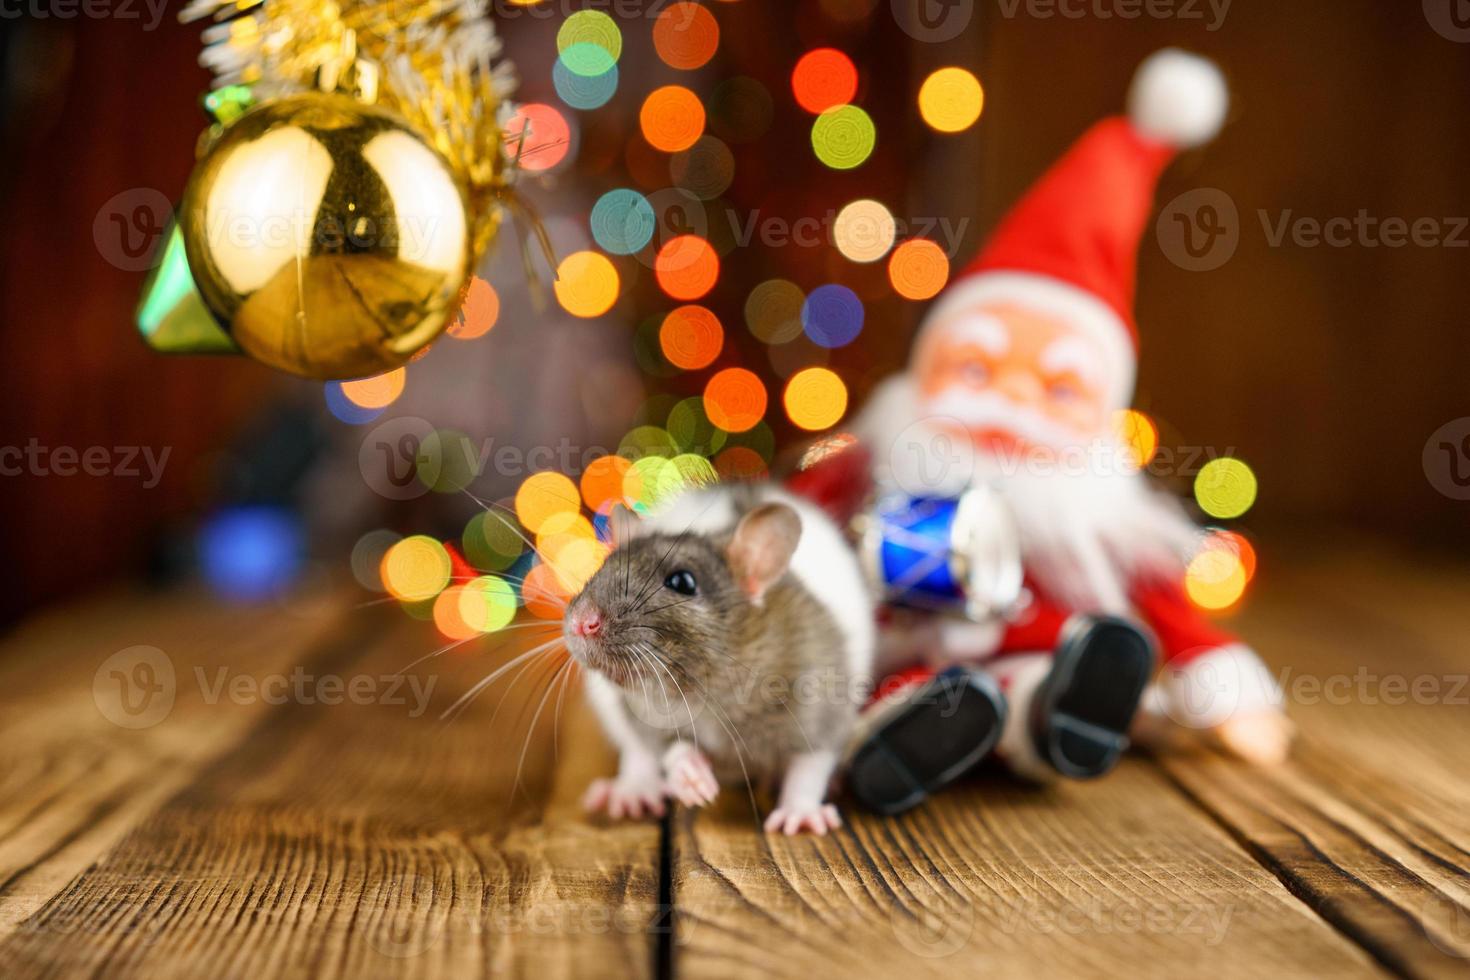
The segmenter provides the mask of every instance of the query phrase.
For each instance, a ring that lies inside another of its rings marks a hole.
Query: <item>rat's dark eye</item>
[[[680,569],[669,574],[664,583],[665,587],[683,595],[692,596],[696,594],[697,588],[697,582],[692,572]]]

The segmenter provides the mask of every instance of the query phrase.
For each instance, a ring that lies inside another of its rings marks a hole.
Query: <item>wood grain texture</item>
[[[812,976],[828,974],[938,976],[1039,972],[1075,976],[1131,974],[1165,964],[1172,974],[1356,976],[1375,973],[1364,954],[1311,914],[1145,762],[1132,759],[1105,781],[1041,791],[1014,785],[1003,777],[980,778],[895,821],[848,812],[849,827],[829,839],[783,839],[753,834],[748,800],[730,799],[712,813],[680,814],[674,850],[678,974],[685,976]]]
[[[1463,602],[1470,579],[1462,569],[1396,561],[1381,552],[1348,553],[1279,575],[1274,594],[1252,617],[1252,633],[1266,649],[1280,651],[1281,677],[1305,736],[1290,765],[1275,773],[1249,773],[1211,753],[1160,755],[1163,769],[1308,904],[1391,969],[1408,976],[1470,976],[1470,784],[1465,777],[1465,751],[1470,742],[1470,664],[1466,658],[1470,615]]]
[[[390,703],[385,680],[433,647],[432,631],[385,608],[361,610],[303,665],[308,676],[379,685],[368,704],[295,697],[268,710],[108,852],[15,927],[0,946],[0,975],[11,977],[104,972],[111,976],[438,976],[511,972],[566,976],[606,970],[637,977],[652,968],[648,925],[656,917],[658,828],[652,824],[600,828],[583,820],[575,803],[586,782],[610,764],[574,690],[567,693],[561,738],[553,739],[556,696],[545,697],[551,668],[536,661],[514,688],[493,688],[453,723],[440,725],[437,714],[503,656],[484,646],[465,646],[416,668],[413,675],[433,684],[431,708],[414,715],[418,702]]]
[[[123,593],[86,604],[61,608],[18,629],[0,648],[0,690],[5,691],[5,710],[0,713],[0,937],[7,935],[144,816],[187,783],[212,755],[241,738],[265,705],[207,704],[202,688],[189,682],[195,667],[226,665],[244,671],[264,672],[288,669],[314,644],[323,640],[342,613],[342,592],[302,596],[287,613],[276,607],[252,610],[220,607],[195,594],[161,597]],[[106,673],[114,655],[143,644],[157,648],[173,667],[172,704],[136,701],[149,712],[134,719],[116,713],[116,679]],[[105,705],[122,721],[146,725],[138,728],[120,727],[102,713]]]
[[[1304,734],[1299,752],[1285,769],[1259,773],[1204,748],[1130,759],[1107,780],[1035,791],[990,772],[896,821],[848,812],[848,827],[826,840],[763,835],[750,798],[730,789],[710,812],[678,812],[668,825],[590,821],[577,806],[585,785],[615,765],[577,691],[550,687],[554,660],[509,673],[450,725],[437,718],[463,690],[534,641],[537,628],[452,650],[412,668],[419,687],[386,687],[397,672],[434,647],[433,630],[385,606],[355,608],[336,592],[256,611],[218,607],[199,596],[117,596],[31,621],[0,644],[0,976],[546,976],[948,976],[977,974],[1291,976],[1459,976],[1470,964],[1470,789],[1463,765],[1470,715],[1464,708],[1470,572],[1350,547],[1285,570],[1266,562],[1242,629],[1281,672]],[[173,707],[148,728],[122,728],[105,718],[109,656],[140,643],[166,651],[175,676]],[[307,692],[264,697],[300,673]]]

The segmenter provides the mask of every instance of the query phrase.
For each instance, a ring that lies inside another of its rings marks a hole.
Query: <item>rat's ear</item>
[[[795,510],[784,503],[766,503],[747,513],[737,526],[727,552],[727,557],[738,584],[752,601],[759,604],[768,588],[786,572],[801,536],[801,521]]]
[[[631,510],[621,503],[615,503],[609,514],[608,526],[613,547],[618,547],[634,540],[640,534],[640,518]]]

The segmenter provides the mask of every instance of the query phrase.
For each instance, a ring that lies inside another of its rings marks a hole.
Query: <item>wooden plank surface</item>
[[[1130,760],[1105,781],[1038,790],[1017,786],[1003,776],[981,777],[894,821],[848,812],[848,830],[828,839],[774,839],[752,834],[748,801],[731,798],[712,814],[680,814],[675,845],[676,957],[681,976],[817,976],[832,968],[840,975],[966,976],[1034,972],[1074,976],[1115,976],[1166,965],[1170,974],[1355,976],[1375,974],[1367,957],[1315,916],[1142,760]]]
[[[1376,552],[1335,554],[1328,560],[1286,570],[1272,586],[1285,600],[1264,602],[1252,618],[1253,634],[1263,646],[1289,656],[1290,669],[1280,674],[1304,735],[1291,763],[1278,773],[1252,774],[1211,753],[1159,755],[1163,768],[1305,902],[1396,973],[1428,977],[1470,975],[1470,682],[1470,576],[1461,568],[1404,561]]]
[[[896,821],[848,812],[849,826],[828,840],[764,836],[745,794],[729,790],[710,813],[677,813],[668,824],[609,824],[582,816],[577,802],[587,783],[615,765],[576,690],[567,690],[558,722],[551,660],[510,672],[450,725],[437,716],[478,679],[535,641],[538,628],[464,646],[413,668],[417,688],[390,679],[436,644],[431,626],[330,591],[258,610],[225,608],[196,595],[109,597],[24,623],[0,645],[0,976],[434,976],[472,974],[720,976],[1053,974],[1114,975],[1450,976],[1470,973],[1470,782],[1466,773],[1470,572],[1350,549],[1286,571],[1266,566],[1242,627],[1285,678],[1304,739],[1289,768],[1259,774],[1208,750],[1134,757],[1105,781],[1037,791],[992,772]],[[159,676],[139,672],[138,645],[162,650],[174,679],[166,712],[137,695]],[[334,678],[337,703],[318,684]]]
[[[194,668],[227,665],[256,672],[289,669],[313,643],[322,642],[343,610],[344,591],[302,595],[288,610],[224,608],[196,595],[157,597],[123,592],[75,607],[63,607],[20,628],[0,647],[0,685],[6,707],[0,714],[0,937],[4,937],[167,797],[183,786],[212,755],[242,736],[265,705],[207,704],[200,686],[189,683]],[[123,688],[139,669],[149,669],[150,690]],[[136,713],[128,714],[121,699],[124,693]]]
[[[637,977],[653,968],[647,927],[657,916],[658,827],[650,824],[601,828],[582,820],[576,801],[587,781],[611,764],[575,690],[568,694],[560,739],[552,739],[555,693],[543,699],[551,669],[534,662],[496,715],[500,691],[493,689],[450,724],[439,724],[438,713],[505,656],[484,642],[459,648],[414,669],[424,685],[433,679],[432,706],[422,712],[408,687],[390,697],[387,679],[433,647],[432,630],[383,606],[347,614],[324,644],[297,658],[312,693],[291,696],[231,730],[236,735],[107,852],[16,925],[0,945],[0,976],[106,973],[110,976],[186,977],[474,975],[505,970],[555,977],[607,971]],[[183,741],[215,714],[237,710],[223,701],[197,719],[172,715],[158,726]],[[356,682],[365,703],[328,704],[318,681],[331,678],[347,693]],[[533,730],[534,707],[547,704]]]

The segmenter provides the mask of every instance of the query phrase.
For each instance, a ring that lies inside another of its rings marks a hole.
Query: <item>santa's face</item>
[[[978,449],[995,454],[1059,449],[1087,444],[1104,433],[1110,418],[1109,393],[1116,380],[1109,376],[1105,354],[1094,338],[1060,318],[1012,303],[990,301],[952,310],[926,330],[913,365],[923,411],[932,417],[956,420]]]

